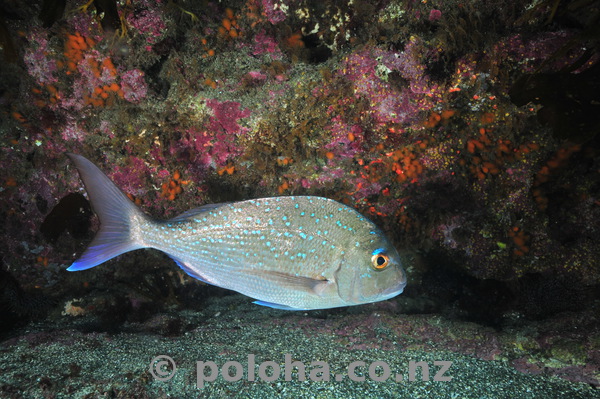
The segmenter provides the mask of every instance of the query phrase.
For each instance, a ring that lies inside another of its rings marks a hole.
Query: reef
[[[255,0],[220,2],[77,0],[30,3],[17,0],[1,6],[0,31],[0,254],[13,286],[36,297],[48,296],[62,305],[76,298],[93,297],[85,309],[111,324],[111,316],[130,314],[143,297],[144,318],[169,306],[200,307],[205,299],[220,293],[185,277],[169,259],[151,252],[128,254],[84,275],[64,272],[92,238],[98,225],[65,152],[81,153],[96,163],[137,204],[154,217],[167,218],[204,204],[280,195],[322,195],[350,205],[378,223],[404,255],[410,280],[404,298],[396,300],[406,313],[429,311],[501,328],[513,314],[530,321],[595,307],[600,285],[600,141],[598,115],[600,100],[598,2],[535,1],[522,3],[499,0],[469,1],[369,1]],[[598,354],[597,338],[590,338],[576,364],[595,364],[581,373],[597,387]],[[521,370],[532,362],[524,357],[515,363]],[[536,370],[546,367],[536,360]]]

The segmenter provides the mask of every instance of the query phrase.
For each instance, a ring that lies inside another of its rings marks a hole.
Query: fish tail
[[[139,228],[142,221],[147,221],[148,217],[96,166],[84,157],[76,154],[68,153],[69,157],[74,163],[84,184],[93,209],[100,219],[100,230],[83,254],[66,270],[71,271],[85,270],[96,266],[123,253],[146,247],[138,236]]]

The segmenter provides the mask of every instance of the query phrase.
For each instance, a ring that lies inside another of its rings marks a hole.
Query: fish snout
[[[405,278],[404,279],[398,282],[397,284],[386,289],[381,293],[384,298],[385,296],[385,299],[389,299],[401,294],[406,286],[407,282]]]
[[[381,296],[386,299],[392,298],[402,293],[407,284],[407,277],[405,271],[399,263],[396,267],[395,274],[392,280],[394,282],[390,286],[386,288],[381,292]]]

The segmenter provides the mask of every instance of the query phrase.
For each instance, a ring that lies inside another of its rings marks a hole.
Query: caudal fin
[[[99,232],[80,258],[71,265],[67,270],[74,271],[89,269],[126,252],[145,247],[135,236],[136,227],[142,220],[147,220],[147,216],[129,200],[125,194],[96,166],[84,157],[76,154],[69,153],[67,154],[74,163],[86,188],[87,193],[93,209],[98,216],[101,224]]]

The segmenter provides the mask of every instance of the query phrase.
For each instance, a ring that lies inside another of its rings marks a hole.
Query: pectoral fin
[[[273,271],[264,271],[254,270],[246,273],[259,277],[276,285],[299,291],[304,291],[316,295],[321,296],[325,290],[332,282],[325,279],[316,279],[309,277],[301,276],[297,276],[281,272]]]

